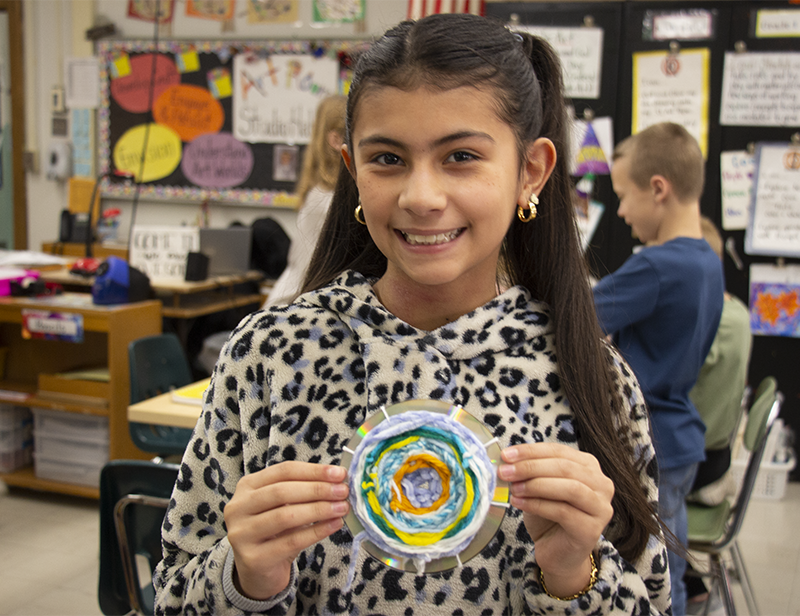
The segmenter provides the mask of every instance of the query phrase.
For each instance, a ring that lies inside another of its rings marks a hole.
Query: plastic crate
[[[34,434],[56,435],[68,439],[76,439],[84,441],[101,442],[109,442],[108,417],[58,411],[33,407],[32,410],[34,418]]]
[[[68,439],[60,436],[37,432],[35,436],[35,449],[37,456],[48,459],[89,464],[100,467],[108,461],[109,453],[109,447],[108,440],[101,441],[79,440]]]
[[[791,459],[784,463],[773,463],[761,462],[752,493],[752,498],[768,500],[780,500],[785,496],[789,473],[795,468],[796,460],[794,454]],[[742,483],[747,464],[747,459],[734,459],[731,465],[732,472],[738,486]]]
[[[34,473],[39,478],[94,487],[98,487],[100,471],[109,458],[109,438],[108,417],[87,415],[37,408],[33,408],[34,424]]]
[[[10,472],[27,465],[31,464],[33,447],[32,430],[32,416],[29,408],[14,405],[0,404],[0,473]]]
[[[35,475],[40,478],[67,483],[77,484],[92,487],[99,487],[100,475],[103,465],[96,465],[91,463],[69,462],[61,460],[51,460],[35,453],[34,458]]]

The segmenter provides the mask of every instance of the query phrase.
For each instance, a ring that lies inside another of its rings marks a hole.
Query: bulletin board
[[[97,51],[100,61],[100,108],[98,114],[98,156],[101,195],[125,199],[138,190],[140,197],[155,200],[212,201],[218,203],[288,206],[297,205],[292,191],[299,176],[303,152],[309,140],[317,102],[328,95],[346,92],[349,83],[351,58],[367,45],[361,41],[111,41],[99,43]]]

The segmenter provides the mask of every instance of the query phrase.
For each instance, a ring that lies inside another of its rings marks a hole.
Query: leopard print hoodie
[[[232,582],[233,559],[224,524],[224,509],[242,476],[288,459],[339,465],[342,447],[365,418],[383,406],[415,398],[443,399],[462,406],[482,421],[504,447],[527,442],[555,441],[578,447],[570,409],[561,391],[547,306],[532,300],[524,288],[514,287],[478,309],[435,331],[419,331],[388,312],[377,299],[367,279],[352,270],[325,288],[301,296],[294,304],[253,313],[242,321],[221,352],[193,438],[185,454],[163,526],[163,558],[154,575],[157,614],[384,614],[388,615],[633,614],[668,613],[671,605],[665,546],[655,536],[637,562],[626,562],[607,539],[601,538],[596,549],[599,579],[590,591],[569,602],[548,597],[539,584],[535,550],[518,510],[510,507],[494,539],[477,556],[451,571],[418,575],[389,568],[360,549],[356,552],[355,580],[345,592],[352,537],[346,527],[301,553],[294,563],[290,585],[269,601],[255,601],[238,594]],[[629,415],[641,454],[651,462],[654,457],[642,395],[632,374],[615,354]],[[658,499],[654,479],[645,473],[641,478],[653,503]]]

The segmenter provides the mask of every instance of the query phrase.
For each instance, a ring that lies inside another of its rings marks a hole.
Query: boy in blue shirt
[[[618,213],[647,247],[630,257],[617,271],[601,279],[594,289],[595,306],[602,329],[611,336],[637,376],[649,408],[659,468],[659,516],[685,547],[687,539],[686,497],[692,486],[698,465],[704,458],[704,425],[689,395],[714,338],[722,312],[724,283],[720,260],[702,237],[700,203],[704,179],[704,160],[696,140],[680,125],[662,122],[622,141],[615,150],[611,184],[620,201]],[[686,589],[682,578],[687,564],[681,556],[669,552],[673,616],[684,616],[686,608]]]

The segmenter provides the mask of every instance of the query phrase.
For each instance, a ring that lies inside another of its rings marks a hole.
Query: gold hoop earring
[[[526,209],[521,206],[518,206],[517,211],[517,215],[520,221],[526,223],[534,219],[537,215],[537,206],[539,202],[538,196],[533,192],[530,196],[527,204],[528,208]]]
[[[355,219],[358,223],[366,226],[366,222],[363,213],[362,209],[361,200],[359,196],[357,208],[355,208],[354,215]]]

